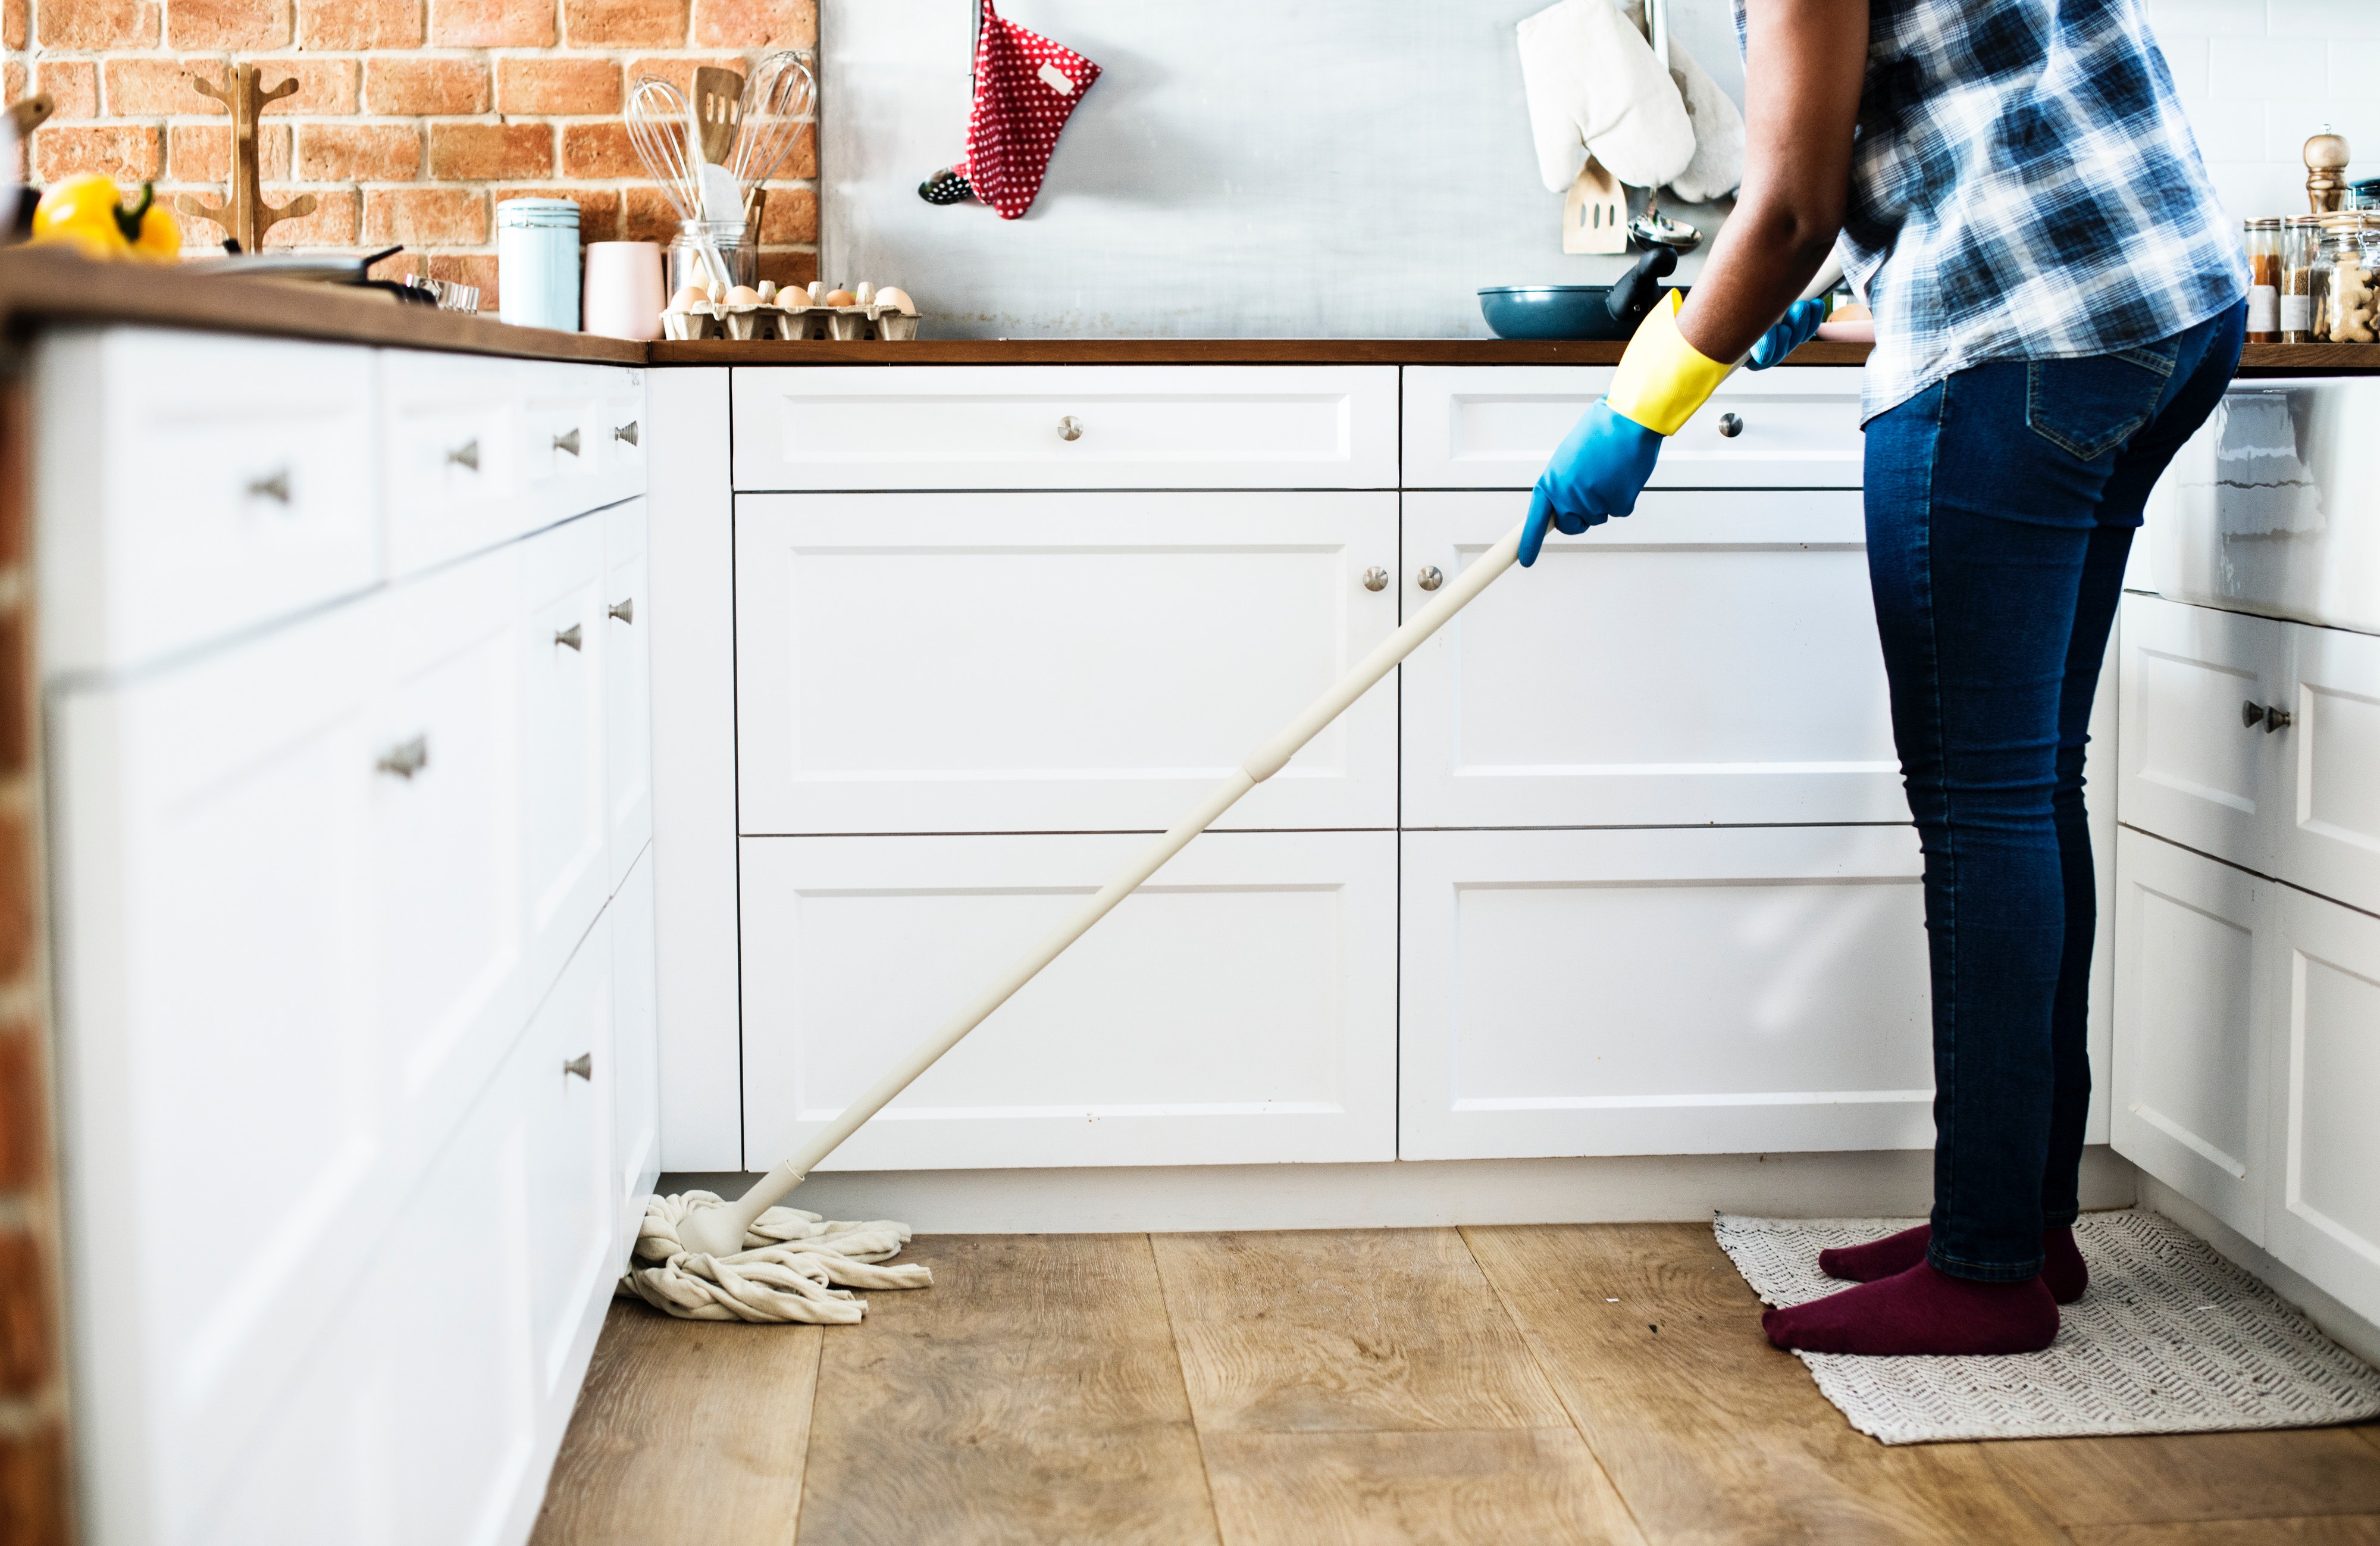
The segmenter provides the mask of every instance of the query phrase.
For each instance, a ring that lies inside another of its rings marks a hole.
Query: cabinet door
[[[1200,838],[1011,1000],[828,1162],[828,1168],[872,1169],[1390,1160],[1394,1154],[1395,834],[1388,833],[1215,834]],[[764,1169],[789,1152],[1132,858],[1147,837],[1079,835],[745,839],[742,863],[746,1165]]]
[[[612,971],[608,930],[598,927],[577,950],[524,1036],[529,1070],[526,1087],[532,1302],[541,1400],[565,1417],[618,1263],[619,1188],[613,1144],[617,1077],[611,1022]]]
[[[582,517],[537,537],[520,549],[524,590],[519,642],[522,679],[521,752],[525,887],[531,995],[541,992],[593,920],[609,889],[606,827],[603,656],[610,638],[602,594],[601,521]]]
[[[2267,953],[2259,941],[2271,926],[2273,883],[2127,829],[2119,833],[2116,1018],[2111,1140],[2116,1150],[2205,1207],[2252,1241],[2265,1240],[2269,1018],[2265,1007]]]
[[[646,503],[639,497],[604,511],[607,580],[602,592],[604,645],[606,823],[611,887],[616,889],[652,834],[650,636],[652,625],[644,542]]]
[[[1553,826],[1908,822],[1869,590],[1859,495],[1846,492],[1648,493],[1634,516],[1574,538],[1553,537],[1532,569],[1512,571],[1418,651],[1403,666],[1404,822],[1407,827]],[[1528,495],[1516,492],[1407,494],[1403,552],[1408,608],[1427,600],[1413,578],[1425,566],[1453,575],[1525,517]]]
[[[2266,1244],[2273,1253],[2366,1318],[2380,1320],[2380,1133],[2372,1117],[2380,1098],[2380,919],[2288,887],[2275,887],[2277,919],[2272,932],[2267,998],[2257,1004],[2269,1016],[2274,1066],[2272,1188]]]
[[[1366,570],[1396,566],[1396,496],[1387,493],[746,496],[736,502],[739,817],[745,834],[1163,830],[1396,627],[1397,590],[1366,590]],[[1232,828],[1392,827],[1395,823],[1395,700],[1386,688],[1370,693],[1223,819]]]
[[[641,855],[605,912],[610,937],[615,1077],[614,1156],[620,1183],[621,1249],[631,1246],[659,1174],[659,1118],[658,1012],[652,856]]]
[[[1878,827],[1592,832],[1418,832],[1403,834],[1400,1157],[1416,1159],[1882,1149],[1932,1144],[1929,1011],[1919,849],[1912,828]]]
[[[391,348],[376,352],[382,394],[381,441],[387,505],[386,546],[389,573],[395,578],[509,540],[540,524],[542,515],[523,499],[517,373],[514,361]]]
[[[2279,794],[2280,736],[2266,727],[2265,707],[2284,707],[2284,637],[2277,622],[2131,594],[2122,602],[2119,815],[2123,823],[2267,874],[2276,855],[2273,811]]]
[[[2289,883],[2368,910],[2380,911],[2380,638],[2285,623],[2290,659],[2289,690],[2278,701],[2291,715],[2291,723],[2273,736],[2280,761],[2275,826],[2278,850],[2274,872]]]

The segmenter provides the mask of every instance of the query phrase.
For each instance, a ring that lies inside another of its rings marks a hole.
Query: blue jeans
[[[1980,1281],[2024,1281],[2039,1272],[2044,1228],[2073,1222],[2090,1085],[2085,1027],[2096,899],[2081,774],[2088,722],[2131,539],[2152,484],[2219,400],[2243,342],[2244,306],[2149,347],[2089,358],[1991,362],[1963,371],[1866,424],[1865,510],[1872,587],[1889,684],[1896,743],[1925,857],[1925,899],[1930,956],[1937,1139],[1930,1262],[1946,1274]]]

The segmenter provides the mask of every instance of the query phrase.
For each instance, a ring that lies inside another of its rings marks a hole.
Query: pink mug
[[[589,243],[586,250],[583,297],[583,326],[585,333],[638,340],[651,340],[662,335],[661,314],[665,306],[661,248],[651,241],[612,241]]]

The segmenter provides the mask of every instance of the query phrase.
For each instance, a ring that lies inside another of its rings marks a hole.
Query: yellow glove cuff
[[[1682,299],[1673,286],[1641,323],[1626,349],[1606,399],[1612,410],[1663,436],[1674,435],[1734,369],[1706,358],[1682,337],[1673,320]]]

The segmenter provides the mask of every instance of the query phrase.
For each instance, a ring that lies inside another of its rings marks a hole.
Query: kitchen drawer
[[[2115,1149],[2261,1245],[2265,1238],[2270,1037],[2275,883],[2135,831],[2119,831],[2117,850],[2117,970],[2111,1140]]]
[[[1909,827],[1869,826],[1559,832],[1411,832],[1402,834],[1400,1158],[1411,1160],[1925,1148],[1934,1142],[1927,956],[1918,841]]]
[[[739,813],[745,834],[1163,830],[1395,627],[1398,589],[1366,590],[1365,571],[1398,564],[1393,493],[741,495],[735,520]],[[1223,818],[1231,828],[1391,827],[1396,823],[1395,695],[1387,686],[1369,694]]]
[[[642,496],[619,503],[603,512],[606,578],[602,592],[606,820],[611,888],[616,889],[652,834],[650,636],[652,625],[644,537],[648,506]]]
[[[642,370],[607,370],[604,379],[607,383],[595,430],[602,442],[612,497],[624,497],[647,492],[648,442],[650,426]]]
[[[515,647],[521,675],[520,757],[526,946],[531,999],[543,992],[595,919],[610,891],[607,827],[604,659],[611,642],[603,594],[603,528],[599,517],[586,516],[538,535],[519,549],[521,585]]]
[[[1632,516],[1575,537],[1551,536],[1535,566],[1512,570],[1405,662],[1402,724],[1403,822],[1407,827],[1593,826],[1906,822],[1910,817],[1892,736],[1888,691],[1870,601],[1860,496],[1854,492],[1651,492]],[[1427,599],[1413,578],[1425,566],[1458,574],[1526,516],[1528,493],[1514,492],[1417,492],[1404,495],[1403,582],[1409,610]]]
[[[2268,875],[2274,870],[2286,734],[2267,727],[2265,707],[2287,709],[2287,637],[2280,622],[2133,594],[2121,603],[2118,815],[2123,823]]]
[[[1151,488],[1393,488],[1397,482],[1397,372],[1393,367],[1069,367],[738,368],[732,376],[735,487],[740,491]]]
[[[524,1034],[532,1321],[536,1333],[540,1402],[561,1419],[566,1418],[597,1329],[630,1243],[622,1238],[613,1152],[613,1103],[617,1078],[611,1024],[612,969],[609,929],[597,927],[581,943]]]
[[[1392,833],[1211,834],[1194,842],[834,1154],[826,1168],[870,1169],[1382,1161],[1394,1157],[1395,841]],[[765,1169],[832,1116],[1142,849],[1144,835],[746,838],[741,846],[745,1165]]]
[[[54,334],[38,347],[32,391],[44,665],[51,673],[118,670],[251,629],[368,588],[381,578],[370,355],[365,348],[122,327]]]
[[[2287,638],[2289,668],[2286,692],[2274,700],[2291,714],[2290,723],[2269,737],[2278,757],[2278,794],[2274,811],[2277,852],[2273,872],[2290,884],[2380,914],[2380,637],[2291,623],[2280,625]]]
[[[1859,412],[1863,370],[1781,366],[1763,372],[1739,371],[1664,445],[1649,488],[1860,488],[1863,482],[1864,441]],[[1615,371],[1609,367],[1407,367],[1403,373],[1403,484],[1409,488],[1526,488],[1534,485],[1551,455],[1582,414],[1607,391]]]
[[[2287,887],[2275,887],[2267,991],[2274,1085],[2267,1248],[2366,1319],[2380,1321],[2380,1134],[2373,1115],[2380,1104],[2380,919]]]
[[[519,454],[524,470],[523,492],[540,524],[562,520],[645,492],[642,421],[642,371],[613,367],[526,360],[513,365],[521,405]]]
[[[509,541],[540,524],[538,514],[524,500],[517,361],[393,348],[378,352],[382,403],[381,436],[387,493],[387,568],[398,577]]]

